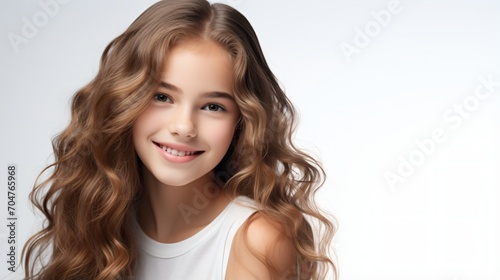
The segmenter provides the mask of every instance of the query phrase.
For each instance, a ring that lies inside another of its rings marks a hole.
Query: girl
[[[313,158],[295,148],[291,141],[294,124],[294,109],[269,69],[252,27],[243,15],[227,5],[209,3],[203,0],[163,0],[148,8],[124,33],[112,41],[104,51],[96,78],[76,93],[72,101],[71,123],[54,141],[55,163],[45,169],[54,168],[51,177],[36,186],[31,195],[32,201],[48,220],[43,229],[29,240],[23,251],[26,279],[324,279],[329,267],[336,273],[336,267],[326,255],[335,227],[317,208],[312,197],[324,181],[324,171]],[[325,228],[322,237],[318,239],[306,217],[318,222]],[[50,258],[43,259],[44,253],[50,253]]]

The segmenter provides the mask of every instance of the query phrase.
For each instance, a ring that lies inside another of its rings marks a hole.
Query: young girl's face
[[[227,51],[212,41],[200,40],[185,41],[171,49],[166,58],[161,80],[162,83],[147,109],[138,119],[133,127],[133,141],[137,154],[146,168],[146,176],[151,175],[160,183],[170,186],[180,186],[188,184],[205,176],[210,176],[210,173],[221,160],[227,151],[232,140],[239,115],[239,110],[234,100],[234,94],[232,90],[233,80],[233,70],[231,57]]]

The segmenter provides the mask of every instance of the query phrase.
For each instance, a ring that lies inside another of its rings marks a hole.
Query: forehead
[[[230,53],[220,45],[210,40],[197,39],[199,40],[185,40],[170,49],[165,58],[162,76],[162,81],[167,82],[174,85],[182,90],[194,90],[198,91],[215,90],[223,90],[228,92],[232,91],[234,75],[233,70],[233,62]]]

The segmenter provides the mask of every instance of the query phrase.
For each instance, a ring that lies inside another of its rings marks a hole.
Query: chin
[[[172,180],[171,178],[167,178],[169,179],[159,180],[157,179],[160,184],[169,187],[179,187],[187,185],[193,182],[195,180],[190,179],[182,180]]]

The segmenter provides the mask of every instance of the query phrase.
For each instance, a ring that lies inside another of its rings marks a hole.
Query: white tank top
[[[210,224],[188,239],[175,243],[160,243],[148,237],[142,230],[139,225],[135,222],[135,230],[138,249],[139,253],[135,269],[135,279],[148,280],[153,279],[198,280],[202,279],[213,280],[224,280],[232,242],[236,232],[256,209],[254,201],[248,197],[240,196],[231,202],[227,206]]]

